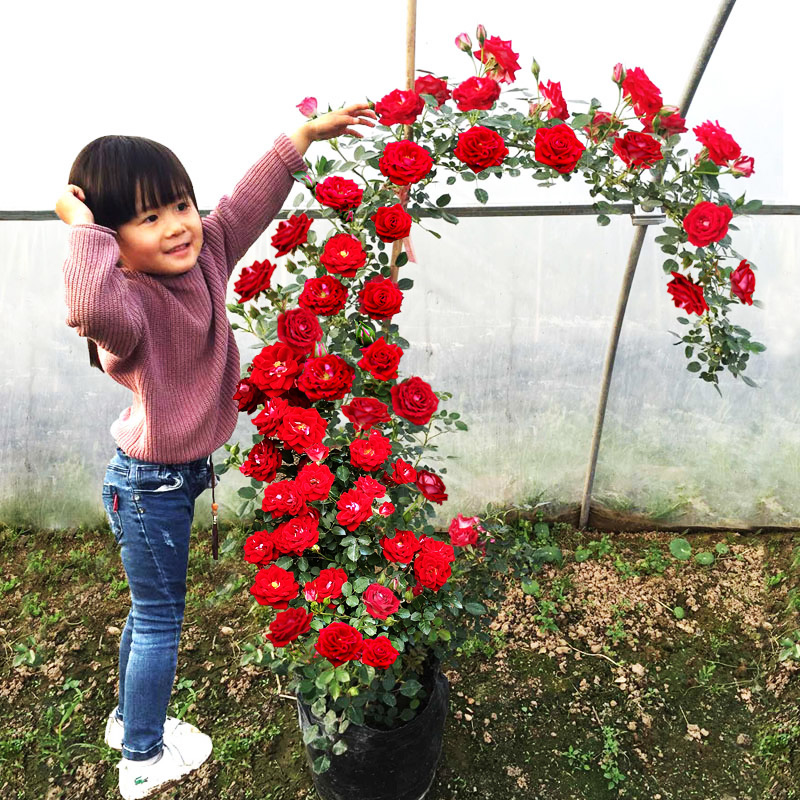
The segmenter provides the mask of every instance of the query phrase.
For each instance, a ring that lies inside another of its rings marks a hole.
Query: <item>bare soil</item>
[[[622,797],[658,800],[789,800],[800,797],[800,661],[780,658],[782,639],[800,628],[800,536],[787,533],[741,535],[731,532],[687,536],[695,552],[725,541],[729,550],[708,566],[674,560],[667,546],[676,533],[612,533],[598,555],[579,563],[572,558],[576,548],[602,536],[560,524],[553,526],[553,538],[567,556],[564,566],[547,565],[526,590],[511,582],[488,641],[470,640],[449,672],[451,702],[441,763],[428,800],[479,798],[570,800]],[[97,800],[117,797],[115,764],[119,756],[102,742],[105,719],[115,702],[118,640],[128,607],[127,585],[109,530],[31,531],[0,529],[3,566],[0,589],[0,796],[5,800]],[[239,545],[245,534],[232,530],[222,560],[211,561],[205,540],[194,545],[190,560],[190,590],[172,710],[212,735],[215,751],[203,769],[159,797],[176,799],[283,800],[315,797],[292,702],[274,675],[239,663],[244,647],[264,622],[249,600]],[[24,645],[36,664],[11,666]],[[678,605],[686,612],[680,620],[672,610]]]

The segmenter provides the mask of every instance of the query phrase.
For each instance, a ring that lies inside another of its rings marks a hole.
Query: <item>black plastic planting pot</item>
[[[432,784],[442,747],[443,731],[448,707],[449,683],[436,664],[434,668],[433,685],[426,706],[417,717],[400,727],[390,730],[380,730],[364,725],[351,724],[340,738],[347,743],[347,749],[342,755],[332,755],[330,768],[322,774],[312,774],[316,790],[322,800],[422,800]],[[322,730],[322,721],[311,712],[310,707],[298,700],[298,719],[302,731],[317,723]],[[309,765],[324,752],[307,745],[306,749]]]

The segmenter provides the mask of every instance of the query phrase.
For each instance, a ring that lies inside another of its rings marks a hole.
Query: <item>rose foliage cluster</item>
[[[455,83],[427,74],[418,78],[414,90],[393,90],[375,104],[380,124],[370,138],[350,145],[333,141],[336,158],[321,157],[296,177],[305,187],[293,203],[316,213],[296,212],[280,223],[271,243],[290,278],[288,285],[273,285],[274,262],[266,259],[243,269],[235,283],[237,327],[253,334],[260,343],[237,388],[236,400],[255,428],[250,449],[228,444],[229,457],[220,471],[234,466],[251,479],[240,491],[242,516],[256,521],[244,545],[244,557],[254,571],[249,593],[266,611],[265,634],[253,658],[292,678],[292,686],[326,724],[311,743],[321,748],[351,722],[395,725],[412,719],[424,700],[423,677],[429,656],[444,657],[464,633],[463,614],[485,615],[482,596],[470,601],[463,594],[464,577],[487,553],[478,518],[456,516],[446,537],[437,536],[430,519],[448,495],[434,440],[444,432],[467,428],[458,414],[441,407],[451,396],[437,391],[419,375],[403,376],[401,364],[407,345],[394,320],[402,311],[412,279],[395,280],[391,266],[402,267],[409,258],[400,248],[423,214],[457,222],[446,210],[450,195],[430,196],[436,182],[476,181],[529,171],[541,185],[583,174],[605,224],[616,200],[663,207],[674,222],[658,239],[667,254],[668,289],[676,305],[699,319],[686,338],[690,370],[715,383],[723,365],[737,376],[756,347],[747,332],[726,322],[730,304],[753,302],[754,270],[730,248],[731,218],[755,207],[720,192],[717,175],[746,176],[754,165],[718,123],[705,123],[694,130],[702,149],[683,166],[675,149],[686,124],[639,67],[612,71],[620,99],[610,114],[593,101],[586,112],[570,113],[558,82],[541,82],[535,61],[536,94],[516,90],[525,111],[514,110],[501,100],[502,85],[514,82],[519,65],[510,43],[480,30],[477,50],[463,33],[455,41],[475,63],[475,75]],[[316,103],[307,97],[298,108],[309,117],[316,113]],[[474,196],[484,204],[489,194],[478,186]]]

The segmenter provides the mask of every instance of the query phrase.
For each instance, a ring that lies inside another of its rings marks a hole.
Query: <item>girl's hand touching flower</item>
[[[91,211],[85,203],[85,195],[82,189],[78,186],[69,184],[56,202],[55,210],[59,218],[68,225],[81,224],[94,224],[94,217]]]
[[[312,142],[327,139],[335,138],[341,135],[348,134],[358,138],[363,138],[362,134],[351,126],[359,125],[374,127],[375,123],[369,120],[376,120],[377,116],[369,103],[363,102],[349,105],[343,108],[322,115],[310,120],[300,127],[290,138],[300,154],[304,154]]]

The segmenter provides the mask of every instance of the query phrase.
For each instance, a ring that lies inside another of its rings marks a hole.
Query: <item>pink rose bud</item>
[[[455,43],[457,47],[461,50],[465,52],[470,53],[472,49],[472,43],[470,38],[467,33],[460,33],[455,39]]]
[[[621,63],[618,63],[613,67],[612,76],[613,81],[618,85],[621,85],[625,78],[626,72]]]
[[[742,155],[731,165],[731,171],[734,176],[739,177],[748,177],[754,173],[754,158]]]
[[[327,347],[321,340],[314,342],[313,353],[314,357],[320,357],[330,354]]]
[[[485,27],[482,25],[478,25],[476,31],[476,36],[479,46],[483,46],[487,35]]]
[[[387,517],[394,513],[396,507],[390,502],[384,502],[379,508],[378,513],[382,516]]]
[[[305,453],[313,462],[319,463],[325,460],[329,453],[329,449],[321,444],[317,444],[310,447],[306,448]]]
[[[297,107],[303,115],[310,118],[315,116],[317,111],[317,100],[313,97],[305,97],[297,106]]]

